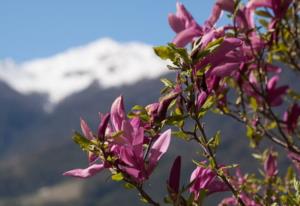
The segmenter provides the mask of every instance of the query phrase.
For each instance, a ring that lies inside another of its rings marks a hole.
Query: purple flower
[[[144,157],[144,153],[145,153],[143,144],[145,139],[144,132],[144,128],[137,124],[135,119],[129,120],[126,118],[124,108],[122,95],[114,101],[111,110],[111,114],[112,124],[115,129],[115,132],[122,131],[118,139],[113,141],[115,144],[114,151],[116,155],[123,163],[120,167],[121,169],[132,177],[133,177],[136,182],[141,182],[149,178],[150,175],[158,163],[158,162],[162,156],[167,150],[169,146],[171,138],[171,130],[168,130],[163,133],[155,140],[153,144],[149,149],[149,154],[145,163]]]
[[[293,0],[283,0],[285,1],[279,0],[251,0],[246,6],[252,10],[254,10],[260,7],[265,7],[270,8],[272,9],[274,13],[276,18],[279,19],[283,18],[285,14],[286,13],[288,8],[292,1]]]
[[[293,104],[293,105],[290,109],[290,110],[285,112],[284,115],[283,119],[286,124],[287,131],[292,134],[297,127],[298,120],[300,115],[300,106],[297,104]]]
[[[181,93],[182,92],[180,87],[178,85],[177,87],[170,92],[170,93],[165,96],[160,100],[159,105],[157,109],[157,116],[159,120],[161,120],[165,119],[167,112],[167,110],[172,101],[176,99]]]
[[[201,108],[204,104],[208,96],[208,93],[204,91],[201,91],[198,95],[197,101],[196,104],[198,110],[202,109]]]
[[[265,173],[268,177],[272,177],[277,175],[278,173],[278,169],[276,157],[273,153],[272,151],[269,151],[268,155],[264,163],[264,169]]]
[[[83,169],[75,169],[68,171],[63,174],[65,176],[69,176],[81,178],[87,178],[93,176],[98,173],[102,171],[105,167],[104,168],[104,164],[93,164],[87,168]]]
[[[201,36],[203,33],[202,29],[196,22],[192,16],[186,9],[182,3],[177,2],[176,6],[177,10],[176,14],[169,14],[168,19],[169,23],[171,27],[177,34],[173,41],[174,44],[179,47],[184,47],[196,37]]]
[[[110,113],[108,113],[104,115],[101,114],[99,115],[101,119],[101,122],[98,127],[98,136],[99,140],[102,140],[103,141],[105,136],[106,130],[108,126],[110,118]]]
[[[112,164],[118,164],[117,167],[130,176],[137,182],[142,182],[147,179],[155,168],[163,154],[167,152],[171,139],[171,130],[166,131],[151,140],[152,144],[147,143],[149,151],[146,158],[146,151],[144,147],[146,137],[145,136],[141,121],[137,118],[127,119],[124,107],[123,99],[122,95],[113,102],[110,114],[100,115],[102,121],[99,125],[98,130],[98,140],[105,141],[106,145],[104,153],[108,154],[117,159]],[[102,156],[100,154],[103,163],[98,164],[96,161],[101,159],[98,156],[93,153],[89,152],[89,158],[90,166],[84,169],[75,169],[64,173],[64,175],[82,178],[88,178],[107,168],[114,166]],[[85,137],[90,140],[96,140],[96,138],[93,134],[85,121],[81,118],[81,125],[82,131]]]
[[[292,152],[289,151],[288,154],[289,159],[292,161],[298,172],[300,175],[300,155],[296,153]]]
[[[217,192],[228,191],[228,189],[227,185],[218,178],[216,173],[210,169],[209,168],[205,168],[201,166],[198,166],[192,173],[191,175],[190,182],[194,182],[190,188],[190,192],[194,194],[195,199],[198,199],[200,190],[206,190],[207,194],[211,194]]]
[[[274,76],[268,81],[267,86],[267,90],[266,88],[267,96],[267,100],[270,105],[274,107],[276,106],[280,106],[283,102],[283,97],[281,96],[285,95],[289,87],[285,85],[286,86],[276,87],[277,83],[279,80],[279,76]]]
[[[178,194],[180,185],[180,181],[181,163],[181,156],[177,156],[177,157],[174,162],[172,166],[169,178],[168,185],[171,192],[172,193]]]
[[[233,0],[217,0],[214,6],[213,7],[212,12],[209,18],[208,19],[205,23],[208,27],[213,27],[220,17],[222,10],[227,11],[231,13],[235,12],[234,11],[234,4],[235,4]]]
[[[87,178],[93,176],[104,169],[105,167],[106,166],[102,163],[99,164],[95,162],[100,158],[97,155],[89,151],[88,154],[88,159],[90,166],[84,169],[75,169],[68,171],[63,174],[65,176],[71,176],[81,178]],[[81,117],[80,123],[83,134],[87,139],[91,140],[95,139],[95,138],[88,125]],[[105,129],[103,124],[103,126],[102,125],[104,131]]]
[[[244,193],[243,193],[239,195],[240,198],[243,202],[245,206],[262,206],[262,205],[256,202],[250,198],[249,197],[249,196]],[[238,206],[240,205],[235,197],[228,197],[224,199],[223,199],[221,203],[217,206]]]

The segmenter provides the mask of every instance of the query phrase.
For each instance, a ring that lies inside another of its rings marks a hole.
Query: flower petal
[[[68,171],[63,174],[65,176],[69,176],[81,178],[87,178],[93,176],[101,171],[105,168],[104,165],[105,164],[94,164],[84,169],[75,169]]]
[[[116,131],[117,129],[117,131],[121,130],[122,123],[126,118],[125,110],[124,108],[123,97],[121,96],[119,96],[113,103],[111,107],[111,121]]]

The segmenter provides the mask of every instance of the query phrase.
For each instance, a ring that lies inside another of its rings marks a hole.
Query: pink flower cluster
[[[201,70],[209,68],[205,73],[205,85],[199,85],[196,78],[195,84],[197,100],[195,104],[198,109],[204,104],[208,96],[212,93],[223,94],[227,87],[223,80],[226,76],[232,78],[240,84],[244,93],[255,98],[258,104],[262,104],[266,103],[271,107],[281,106],[289,88],[287,85],[277,86],[279,81],[279,75],[281,72],[281,68],[262,61],[261,65],[257,65],[254,61],[257,57],[267,47],[268,42],[260,37],[256,31],[254,14],[257,8],[261,7],[272,10],[274,15],[269,23],[269,32],[274,34],[276,27],[276,23],[283,17],[292,1],[292,0],[283,1],[279,0],[251,0],[244,6],[235,7],[235,0],[217,0],[213,8],[211,15],[203,26],[199,25],[193,17],[181,3],[177,2],[177,10],[176,14],[169,14],[169,23],[172,29],[177,33],[173,41],[174,44],[179,47],[185,47],[187,44],[197,42],[193,49],[193,53],[201,52],[206,49],[210,42],[222,38],[223,40],[219,47],[213,52],[203,58],[200,58],[193,67],[194,76]],[[286,112],[283,119],[286,124],[287,129],[291,134],[294,130],[300,115],[298,105],[295,105]],[[214,26],[220,17],[223,11],[231,13],[234,17],[235,25],[216,28]],[[259,66],[267,74],[268,78],[262,92],[260,85],[263,80],[259,79],[258,72]],[[225,33],[229,31],[239,31],[234,37],[229,37]],[[225,94],[219,103],[226,102],[226,96]]]
[[[64,175],[82,178],[90,177],[96,174],[106,168],[116,170],[116,172],[121,172],[129,176],[134,182],[142,182],[149,178],[150,175],[153,171],[161,157],[167,150],[169,146],[171,138],[171,131],[168,130],[150,140],[145,134],[145,130],[139,118],[127,119],[125,111],[122,97],[119,97],[113,102],[110,114],[104,115],[105,116],[100,115],[102,120],[99,126],[97,135],[94,135],[84,120],[81,120],[81,126],[84,136],[89,140],[99,140],[102,147],[98,155],[97,153],[89,152],[89,167],[82,169],[75,169],[64,173]],[[108,157],[113,160],[108,160]],[[147,154],[145,148],[147,148]]]

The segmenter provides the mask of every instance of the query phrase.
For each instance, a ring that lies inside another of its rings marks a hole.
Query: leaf
[[[127,189],[133,189],[136,187],[132,184],[127,182],[127,183],[124,184],[124,187]]]
[[[221,141],[221,133],[220,131],[216,131],[218,132],[209,140],[207,144],[213,149],[215,149],[220,145]]]
[[[175,59],[175,52],[168,46],[157,46],[159,47],[155,47],[153,48],[155,53],[157,53],[155,54],[161,58],[161,59],[166,60],[168,59],[173,60]]]
[[[266,28],[267,28],[269,24],[266,20],[262,19],[259,19],[259,23]]]
[[[262,139],[262,136],[257,133],[256,133],[255,129],[249,126],[247,126],[246,129],[246,136],[249,138],[250,142],[250,147],[255,148],[257,147]]]
[[[113,175],[112,174],[111,179],[114,181],[120,181],[124,179],[124,175],[123,177],[122,173],[118,173]]]
[[[204,104],[201,108],[198,114],[198,118],[200,118],[204,116],[208,110],[210,110],[213,106],[215,102],[215,100],[214,96],[209,96],[206,100]]]
[[[250,105],[254,111],[257,111],[258,107],[258,105],[256,99],[254,97],[250,97]]]
[[[177,48],[175,44],[171,43],[169,43],[168,46],[177,54],[183,59],[185,63],[190,64],[191,62],[190,57],[189,59],[189,55],[186,49],[184,48],[178,47]]]
[[[185,133],[182,131],[172,131],[172,136],[174,136],[187,141],[190,140],[189,136]]]
[[[224,40],[224,37],[220,37],[222,38],[219,38],[209,43],[208,44],[206,47],[206,49],[213,49],[214,51],[214,49],[222,44]]]
[[[90,151],[91,147],[93,144],[92,142],[80,134],[81,133],[76,132],[75,133],[72,138],[74,142],[78,144],[84,151]]]
[[[174,83],[171,81],[165,78],[160,79],[160,81],[167,87],[172,87],[173,88],[174,87]]]
[[[268,18],[272,18],[274,17],[270,14],[272,13],[270,13],[266,10],[259,10],[255,11],[256,15]]]

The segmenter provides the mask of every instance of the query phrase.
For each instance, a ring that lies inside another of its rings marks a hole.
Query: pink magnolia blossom
[[[264,169],[265,173],[268,177],[272,177],[277,175],[278,173],[278,167],[276,157],[272,152],[271,150],[268,154],[268,155],[264,163]]]
[[[93,164],[88,167],[84,169],[75,169],[68,171],[63,174],[65,176],[69,176],[81,178],[87,178],[95,175],[100,172],[105,168],[104,164]]]
[[[132,177],[133,177],[136,182],[141,182],[149,178],[150,175],[158,163],[158,162],[162,156],[167,150],[169,146],[171,138],[171,130],[168,130],[161,134],[154,142],[152,146],[150,144],[148,159],[145,163],[144,157],[144,153],[145,153],[143,145],[145,137],[144,134],[144,128],[137,124],[135,121],[127,119],[125,113],[123,99],[121,95],[114,102],[111,109],[111,114],[112,124],[116,131],[122,131],[122,133],[117,140],[115,140],[116,146],[115,144],[114,151],[115,153],[123,163],[120,168]]]
[[[198,110],[202,109],[201,108],[204,104],[207,99],[208,95],[209,94],[205,91],[201,91],[198,95],[197,101],[196,104]]]
[[[105,168],[105,164],[103,163],[96,163],[99,158],[98,156],[93,153],[89,151],[88,154],[88,158],[90,166],[86,168],[82,169],[75,169],[68,171],[63,174],[65,176],[71,176],[81,178],[87,178],[93,176],[98,173],[102,171]],[[80,123],[83,134],[87,139],[91,140],[95,139],[95,138],[88,125],[81,117]],[[102,120],[99,127],[103,131],[105,132],[107,125],[106,121],[109,121],[106,119],[109,119],[109,114],[107,114],[103,120],[102,118]]]
[[[285,1],[279,0],[251,0],[246,6],[252,10],[254,10],[260,7],[262,7],[271,8],[276,16],[274,17],[279,19],[283,18],[288,8],[292,1],[293,0],[283,0]]]
[[[234,12],[234,0],[217,0],[213,7],[212,12],[210,16],[206,22],[207,25],[212,27],[213,26],[214,26],[216,22],[217,22],[221,15],[222,11],[223,10],[232,13]]]
[[[196,37],[200,37],[203,33],[203,29],[196,22],[192,16],[180,2],[177,2],[176,6],[177,10],[176,14],[169,14],[168,19],[171,27],[177,34],[173,41],[174,44],[179,47],[184,47]]]
[[[244,193],[243,193],[239,195],[240,198],[243,202],[245,206],[262,206],[262,205],[258,203],[253,200],[247,195]],[[224,199],[223,199],[221,203],[220,202],[218,206],[238,206],[240,205],[235,197],[228,197]]]
[[[133,178],[137,182],[141,182],[149,178],[150,175],[155,168],[163,154],[166,153],[170,143],[171,137],[171,130],[167,130],[152,140],[152,144],[148,145],[149,149],[147,159],[145,159],[145,154],[146,152],[144,148],[145,138],[144,130],[140,120],[136,118],[130,119],[132,120],[127,119],[124,107],[123,99],[122,95],[113,102],[110,114],[100,115],[102,120],[98,128],[98,139],[101,141],[106,141],[108,145],[106,151],[118,159],[116,161],[121,170]],[[83,169],[75,169],[64,173],[64,175],[82,178],[87,178],[92,176],[106,168],[112,167],[107,163],[106,165],[106,160],[101,160],[97,157],[94,159],[90,160],[90,167]],[[81,127],[84,135],[87,139],[92,140],[96,139],[85,121],[81,118]],[[98,161],[104,161],[104,163],[95,163]],[[94,155],[90,151],[89,154]],[[118,136],[113,136],[115,134]]]
[[[266,90],[267,94],[267,100],[270,105],[274,107],[276,106],[280,106],[282,104],[283,100],[283,95],[285,95],[289,87],[287,85],[279,87],[276,87],[277,83],[279,80],[279,76],[274,76],[268,81]]]
[[[190,182],[193,182],[192,186],[190,187],[189,191],[194,194],[195,199],[198,199],[200,190],[206,190],[207,194],[211,194],[217,192],[228,191],[229,189],[225,183],[220,180],[215,172],[208,168],[205,168],[201,166],[198,166],[192,173],[190,178]]]
[[[293,105],[290,109],[290,110],[285,112],[284,115],[283,119],[286,124],[287,131],[292,134],[297,127],[298,120],[300,115],[300,106],[297,104],[293,104]]]
[[[171,169],[169,178],[168,183],[169,188],[170,188],[172,193],[176,193],[176,195],[179,191],[180,183],[181,163],[181,156],[177,156],[173,164]]]

